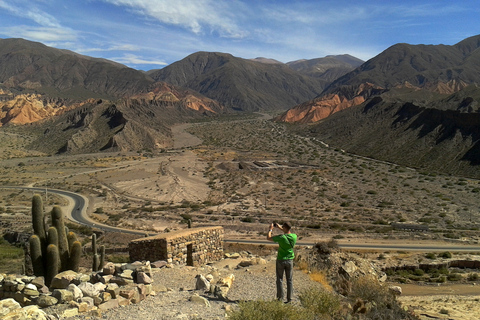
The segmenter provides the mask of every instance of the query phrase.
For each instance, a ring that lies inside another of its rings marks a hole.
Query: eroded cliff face
[[[341,88],[334,93],[330,93],[317,98],[294,107],[275,119],[277,121],[296,123],[311,123],[319,121],[328,117],[337,112],[350,107],[356,106],[361,104],[371,97],[388,91],[388,90],[368,82],[362,84],[355,88],[351,87],[347,87]],[[447,82],[429,82],[420,87],[413,85],[407,81],[394,87],[396,89],[406,88],[420,91],[425,90],[441,94],[452,94],[467,87],[469,85],[463,81],[457,80],[451,80]]]

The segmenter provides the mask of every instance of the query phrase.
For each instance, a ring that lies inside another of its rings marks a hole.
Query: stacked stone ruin
[[[201,227],[199,228],[192,228],[134,240],[129,243],[129,253],[131,261],[153,261],[164,260],[170,263],[197,266],[222,259],[223,255],[223,249],[224,229],[221,227]]]

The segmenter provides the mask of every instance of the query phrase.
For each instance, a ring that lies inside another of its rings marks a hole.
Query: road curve
[[[36,187],[10,186],[0,186],[3,189],[20,189],[29,190],[40,193],[48,192],[57,194],[67,199],[69,203],[65,214],[68,219],[74,222],[109,232],[120,232],[145,236],[147,232],[143,231],[133,230],[114,227],[99,223],[89,218],[87,212],[88,199],[80,194],[68,191],[56,189]],[[150,235],[154,235],[154,233],[148,233]]]
[[[139,235],[143,236],[147,235],[153,235],[156,233],[148,233],[144,231],[126,229],[109,226],[90,219],[85,211],[88,203],[88,199],[81,195],[73,192],[55,189],[49,189],[37,187],[7,186],[0,186],[0,188],[9,189],[21,189],[30,190],[41,193],[46,192],[54,193],[64,197],[70,202],[67,208],[67,218],[77,223],[103,230],[109,232],[120,232]],[[338,246],[343,249],[360,250],[382,250],[386,251],[391,250],[409,251],[432,252],[452,251],[455,252],[480,252],[480,246],[462,245],[423,245],[419,244],[415,245],[409,245],[401,244],[397,245],[387,244],[352,244],[339,242]],[[228,239],[224,242],[233,243],[258,244],[266,245],[264,244],[275,244],[270,241],[262,240]],[[299,241],[296,245],[307,246],[311,246],[315,244],[314,242],[305,242]]]

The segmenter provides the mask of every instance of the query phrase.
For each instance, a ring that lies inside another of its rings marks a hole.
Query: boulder
[[[12,298],[7,298],[9,299],[0,300],[0,318],[1,318],[11,312],[17,309],[21,309],[21,307],[19,303],[17,302]]]
[[[44,320],[48,320],[49,318],[47,314],[43,311],[39,309],[40,308],[36,305],[31,305],[26,307],[13,310],[13,311],[1,317],[2,320],[20,320],[27,319]]]
[[[206,307],[210,307],[210,303],[209,302],[207,299],[196,294],[195,294],[190,298],[190,302],[191,301],[198,304],[204,305]]]
[[[106,275],[114,275],[115,273],[115,264],[114,264],[111,262],[107,262],[103,268],[103,274]]]
[[[136,279],[137,280],[136,282],[140,284],[151,284],[153,281],[146,273],[142,272],[137,272]]]
[[[84,296],[88,297],[92,297],[92,298],[96,296],[100,293],[100,290],[92,284],[88,282],[84,282],[80,284],[79,283],[78,287],[82,292]]]
[[[66,289],[55,289],[54,291],[53,289],[52,296],[55,297],[59,302],[60,303],[66,303],[71,301],[74,300],[73,293],[70,291]]]
[[[224,287],[228,287],[229,289],[232,285],[236,275],[232,274],[227,277],[221,279],[217,282],[217,286]]]
[[[166,267],[167,263],[167,261],[161,260],[157,261],[156,261],[152,263],[151,262],[151,267],[154,268],[161,268]]]
[[[45,286],[45,280],[43,276],[38,276],[40,277],[36,277],[30,282],[32,283],[29,283],[34,285],[39,289]]]
[[[71,283],[67,288],[71,293],[72,291],[73,296],[73,300],[77,301],[83,297],[83,293],[75,284]]]
[[[390,286],[389,289],[389,291],[393,293],[393,294],[398,296],[402,294],[402,288],[398,286]]]
[[[103,311],[106,310],[118,307],[119,305],[119,303],[117,299],[111,299],[103,303],[101,303],[98,307],[99,309]]]
[[[78,274],[75,272],[71,270],[67,270],[56,275],[52,280],[50,287],[52,289],[66,289],[71,282],[77,278]]]
[[[54,297],[49,295],[41,295],[36,299],[36,303],[40,308],[44,308],[52,306],[57,304],[59,300]]]
[[[210,283],[204,276],[199,274],[200,275],[196,275],[196,279],[195,290],[200,290],[209,291],[210,289]]]

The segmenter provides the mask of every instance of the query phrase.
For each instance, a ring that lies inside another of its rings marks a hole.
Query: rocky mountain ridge
[[[413,88],[417,90],[423,90],[440,94],[452,94],[470,85],[480,83],[480,68],[478,63],[480,59],[480,36],[475,36],[466,39],[452,46],[442,45],[411,45],[403,43],[394,45],[354,70],[332,82],[323,92],[320,96],[310,101],[296,106],[287,112],[290,114],[277,118],[281,121],[298,122],[302,123],[318,121],[332,114],[331,110],[341,110],[345,100],[351,101],[350,106],[360,104],[377,93],[372,91],[372,95],[365,95],[361,88],[370,84],[388,90],[395,88]],[[326,104],[322,101],[329,100],[332,94],[339,94],[339,97]],[[350,89],[348,94],[343,93],[345,87],[355,89]],[[308,105],[310,110],[305,110]],[[323,108],[327,110],[318,111]]]

